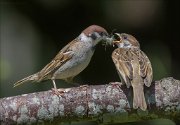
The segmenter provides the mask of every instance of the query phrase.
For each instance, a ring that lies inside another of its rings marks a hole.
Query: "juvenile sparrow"
[[[108,34],[106,30],[103,28],[99,26],[95,25],[91,25],[84,30],[82,32],[79,36],[69,43],[63,48],[62,48],[52,61],[48,64],[40,71],[23,79],[19,81],[14,84],[14,87],[18,86],[26,82],[40,82],[44,80],[50,79],[52,80],[55,92],[58,92],[56,86],[55,79],[61,79],[67,81],[67,82],[72,81],[72,79],[87,67],[94,53],[95,49],[95,47],[100,41],[105,40],[108,38]]]
[[[153,73],[151,64],[148,58],[144,52],[140,50],[140,45],[136,38],[131,35],[123,33],[121,34],[116,33],[117,37],[118,35],[119,40],[115,40],[112,42],[118,46],[118,48],[113,51],[112,55],[112,59],[115,65],[122,83],[125,83],[129,89],[130,84],[133,88],[133,108],[136,109],[139,107],[140,109],[145,110],[147,109],[147,106],[144,95],[144,84],[149,87],[151,84],[153,77]]]

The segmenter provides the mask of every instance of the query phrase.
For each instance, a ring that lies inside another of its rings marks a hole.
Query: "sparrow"
[[[52,61],[43,68],[43,69],[36,73],[16,82],[14,85],[14,87],[18,86],[26,82],[39,82],[50,79],[52,81],[54,88],[55,92],[59,93],[58,92],[55,81],[55,79],[59,79],[64,80],[67,82],[71,82],[75,76],[79,74],[81,72],[87,67],[90,62],[92,56],[93,56],[95,49],[96,45],[101,41],[105,40],[108,38],[108,34],[106,30],[104,28],[97,25],[91,25],[82,31],[80,35],[76,38],[70,42],[63,48],[61,49]]]
[[[145,110],[147,109],[147,105],[145,100],[144,91],[144,84],[148,87],[150,86],[153,78],[153,73],[151,63],[150,61],[144,52],[140,50],[140,45],[136,38],[131,35],[124,33],[118,34],[120,33],[116,33],[114,34],[118,36],[118,40],[113,40],[113,44],[117,45],[119,47],[113,51],[112,55],[112,59],[114,63],[117,70],[119,76],[121,80],[121,82],[126,84],[128,88],[131,86],[132,86],[133,90],[133,108],[135,109],[139,108],[143,110]]]

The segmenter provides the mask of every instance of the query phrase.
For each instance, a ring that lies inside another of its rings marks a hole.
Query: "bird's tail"
[[[143,85],[139,85],[137,86],[133,86],[133,108],[136,109],[139,107],[141,109],[145,111],[147,108],[147,106],[144,94],[144,86]]]
[[[32,81],[31,82],[37,81],[38,79],[38,74],[37,73],[32,75],[31,75],[18,81],[15,83],[14,82],[14,87],[16,87],[24,83]]]

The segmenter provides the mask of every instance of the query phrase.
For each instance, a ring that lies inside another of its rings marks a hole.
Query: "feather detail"
[[[38,81],[38,74],[37,73],[32,75],[31,75],[18,81],[14,84],[14,87],[16,87],[23,84],[27,82],[28,82],[32,81],[30,82]]]

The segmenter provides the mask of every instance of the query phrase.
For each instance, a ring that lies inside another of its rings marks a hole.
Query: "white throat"
[[[79,36],[79,39],[82,41],[87,42],[91,42],[93,40],[91,38],[87,36],[83,33],[82,32]]]
[[[91,44],[92,46],[96,46],[94,45],[98,44],[101,39],[98,39],[98,38],[95,40],[94,41],[91,37],[87,36],[83,33],[82,32],[79,36],[79,39],[84,42]]]
[[[123,43],[119,43],[117,46],[119,47],[117,48],[131,48],[133,46],[131,44],[127,44],[127,45]]]

